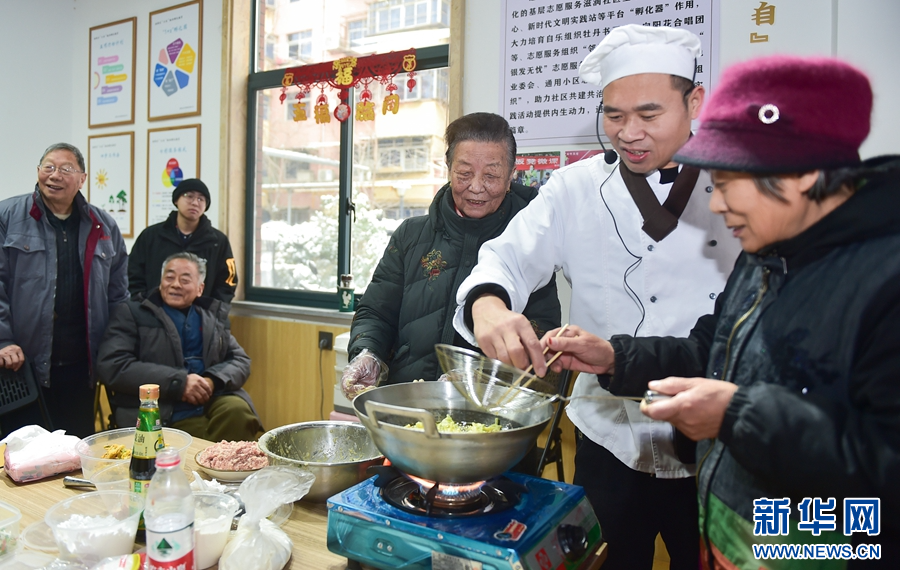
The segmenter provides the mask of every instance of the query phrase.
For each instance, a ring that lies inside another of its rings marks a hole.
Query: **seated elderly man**
[[[196,437],[212,440],[254,440],[262,427],[249,396],[242,388],[250,372],[250,359],[231,334],[228,318],[229,304],[202,295],[206,273],[206,262],[190,252],[178,252],[164,260],[160,287],[141,302],[130,301],[115,308],[105,337],[100,347],[97,367],[100,378],[110,391],[110,403],[114,411],[115,423],[121,426],[135,425],[139,406],[138,391],[140,385],[151,381],[160,385],[160,411],[163,424],[184,430]]]

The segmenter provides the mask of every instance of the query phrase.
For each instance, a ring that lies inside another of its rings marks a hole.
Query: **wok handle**
[[[366,412],[374,423],[376,427],[381,428],[380,422],[377,417],[378,413],[397,415],[408,417],[423,424],[426,437],[433,438],[442,438],[437,429],[436,423],[432,413],[424,409],[418,408],[410,408],[399,406],[369,400],[365,402]]]

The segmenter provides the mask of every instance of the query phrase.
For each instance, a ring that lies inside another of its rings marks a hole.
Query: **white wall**
[[[32,0],[3,2],[0,12],[0,51],[17,57],[7,57],[6,81],[0,92],[0,132],[5,139],[0,159],[6,182],[0,186],[0,199],[32,191],[36,180],[36,166],[44,149],[55,142],[69,142],[81,149],[87,161],[88,136],[133,131],[135,144],[134,185],[134,221],[135,237],[145,228],[147,175],[147,129],[195,124],[201,124],[200,176],[211,190],[212,204],[207,214],[216,226],[223,196],[218,195],[222,40],[222,0],[204,0],[201,58],[201,115],[173,120],[147,122],[149,25],[149,12],[179,4],[178,0]],[[90,27],[137,16],[135,92],[135,121],[133,125],[88,129],[88,101],[89,83],[88,64]]]
[[[80,141],[73,140],[73,120],[71,108],[72,85],[75,69],[72,65],[72,39],[78,29],[71,24],[75,16],[75,2],[71,0],[42,0],[33,2],[4,2],[0,12],[0,51],[6,54],[0,98],[0,134],[3,138],[0,165],[5,178],[0,187],[0,199],[32,191],[36,182],[36,168],[44,149],[53,143],[71,139],[80,149],[86,146],[86,138]],[[87,70],[87,59],[77,69]]]
[[[873,85],[875,104],[872,119],[872,129],[870,135],[861,148],[861,156],[866,157],[900,152],[900,76],[897,59],[900,54],[900,35],[896,27],[900,20],[900,3],[895,0],[840,0],[837,12],[837,36],[835,50],[836,55],[853,63],[868,73]]]

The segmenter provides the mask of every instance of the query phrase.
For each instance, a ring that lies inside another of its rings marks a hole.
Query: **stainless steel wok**
[[[543,404],[526,410],[497,414],[487,413],[467,399],[451,382],[429,382],[397,384],[375,388],[360,395],[353,400],[354,412],[368,429],[376,446],[400,471],[429,480],[450,483],[466,483],[485,480],[498,476],[523,458],[551,418],[553,405],[542,396],[536,396]],[[506,429],[492,433],[439,433],[435,424],[448,414],[457,422],[492,424],[496,417]],[[404,427],[419,421],[423,423],[425,431]]]

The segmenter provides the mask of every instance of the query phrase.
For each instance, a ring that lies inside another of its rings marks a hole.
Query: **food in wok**
[[[449,413],[442,420],[436,423],[437,430],[441,433],[494,433],[500,431],[505,428],[499,423],[499,418],[495,418],[493,423],[486,424],[479,422],[456,422]],[[413,424],[407,424],[405,427],[424,431],[424,423],[420,421]]]

